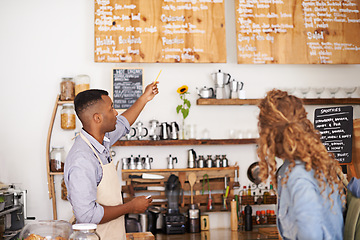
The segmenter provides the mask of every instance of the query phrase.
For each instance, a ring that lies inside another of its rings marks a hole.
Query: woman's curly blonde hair
[[[260,159],[259,165],[260,167],[260,177],[263,182],[270,176],[273,183],[277,186],[276,173],[277,169],[275,157],[290,161],[289,170],[286,175],[281,184],[285,184],[292,169],[295,165],[295,160],[300,160],[304,162],[306,171],[314,170],[314,176],[323,192],[328,183],[332,190],[329,196],[337,190],[343,196],[343,190],[341,182],[336,172],[341,171],[338,163],[333,154],[328,153],[325,147],[320,140],[320,133],[316,130],[311,122],[307,118],[307,113],[304,108],[302,100],[283,91],[279,90],[273,90],[268,92],[266,97],[260,102],[259,106],[260,110],[258,122],[259,133],[258,148],[257,153]]]

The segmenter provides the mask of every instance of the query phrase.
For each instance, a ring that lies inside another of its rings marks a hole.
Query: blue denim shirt
[[[334,201],[332,207],[332,202],[327,198],[332,189],[328,186],[322,194],[317,181],[314,177],[314,170],[306,171],[305,164],[301,161],[297,161],[289,176],[287,183],[281,186],[281,181],[286,175],[290,162],[286,160],[279,170],[277,179],[278,185],[278,204],[277,225],[280,233],[283,239],[319,240],[326,239],[331,239],[336,240],[343,239],[343,224],[342,204],[340,196],[337,192],[333,193],[331,197]]]

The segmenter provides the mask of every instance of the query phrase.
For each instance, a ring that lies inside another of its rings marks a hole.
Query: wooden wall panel
[[[165,63],[176,62],[203,63],[219,62],[223,63],[226,62],[225,21],[224,0],[212,0],[210,1],[198,0],[95,0],[95,21],[94,25],[95,31],[95,62],[161,62]]]
[[[356,64],[360,63],[360,14],[359,12],[360,0],[304,0],[300,1],[292,0],[235,0],[238,63],[251,64],[273,63],[286,64]]]

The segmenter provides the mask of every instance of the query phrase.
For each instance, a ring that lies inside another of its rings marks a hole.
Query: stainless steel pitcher
[[[196,157],[197,159],[196,152],[193,150],[195,149],[189,149],[188,152],[188,168],[195,168],[195,163]]]

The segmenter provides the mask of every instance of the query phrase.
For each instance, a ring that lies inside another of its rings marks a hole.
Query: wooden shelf
[[[75,102],[71,101],[63,101],[59,100],[58,103],[58,105],[68,104],[72,104]]]
[[[138,170],[136,169],[132,170],[130,169],[122,170],[123,178],[124,179],[128,177],[128,175],[135,175],[143,173],[155,173],[160,174],[164,173],[183,172],[204,172],[202,171],[211,172],[215,172],[215,174],[219,172],[220,171],[233,171],[238,170],[238,166],[230,166],[228,167],[224,167],[218,168],[214,167],[210,168],[184,168],[164,169],[144,169]],[[132,180],[134,181],[139,180],[134,178]],[[166,174],[163,176],[167,176],[171,174]],[[202,177],[203,175],[199,176],[197,177]]]
[[[53,175],[62,175],[65,173],[61,172],[51,172],[48,174]]]
[[[142,195],[152,195],[153,202],[152,205],[166,207],[167,203],[166,194],[164,189],[156,191],[157,190],[143,190],[142,187],[155,187],[164,186],[171,174],[178,176],[181,185],[184,192],[180,199],[180,212],[186,212],[191,202],[190,184],[188,179],[190,174],[193,173],[196,175],[196,180],[193,189],[193,202],[196,203],[202,212],[207,212],[208,194],[208,189],[212,190],[213,208],[212,212],[225,211],[230,211],[230,201],[235,197],[234,192],[234,188],[240,186],[236,178],[235,180],[236,172],[239,172],[239,168],[237,165],[223,168],[177,168],[173,169],[127,170],[122,170],[122,178],[126,183],[126,185],[122,186],[122,191],[127,195],[123,198],[125,203],[131,201],[135,195],[135,193]],[[163,179],[151,179],[133,178],[134,175],[140,176],[144,173],[149,173],[163,176]],[[223,197],[225,190],[225,177],[227,177],[227,186],[229,186],[228,196],[226,200],[228,209],[222,209]],[[203,180],[206,184],[206,179],[203,174],[207,174],[209,181],[209,185],[203,184]],[[202,194],[202,190],[204,190],[204,194]],[[158,192],[155,195],[154,192]]]
[[[204,99],[201,98],[197,99],[197,105],[257,105],[261,99]],[[306,99],[302,99],[305,105],[329,105],[334,104],[345,105],[349,104],[358,105],[360,104],[360,98],[316,98],[312,99],[308,98]]]
[[[179,140],[160,140],[156,141],[152,140],[120,140],[113,144],[113,146],[164,146],[168,145],[169,146],[174,145],[172,146],[187,145],[228,145],[249,144],[255,144],[258,140],[254,138],[249,138],[247,139],[201,139]]]

